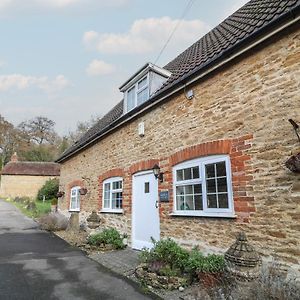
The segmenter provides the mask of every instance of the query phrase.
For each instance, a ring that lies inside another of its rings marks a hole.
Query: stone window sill
[[[174,217],[190,217],[207,218],[222,218],[233,219],[237,218],[237,215],[231,213],[227,213],[213,214],[214,213],[208,214],[209,213],[203,214],[190,214],[192,213],[186,214],[188,213],[172,212],[174,213],[170,213],[169,216]]]
[[[102,213],[118,214],[122,214],[124,213],[123,209],[113,210],[103,209],[99,212]]]

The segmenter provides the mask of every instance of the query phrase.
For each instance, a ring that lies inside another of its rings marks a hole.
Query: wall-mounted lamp
[[[299,125],[292,119],[287,120],[290,122],[294,129],[294,130],[299,142],[300,142],[300,137],[298,132],[299,128]]]
[[[155,178],[160,180],[160,182],[163,182],[163,174],[164,173],[160,172],[160,167],[156,164],[155,164],[152,169],[154,174]]]

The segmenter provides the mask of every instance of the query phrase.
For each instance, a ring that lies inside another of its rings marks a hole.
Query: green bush
[[[108,228],[110,229],[104,229],[102,232],[90,235],[88,238],[88,244],[95,246],[108,245],[112,245],[114,249],[123,249],[127,246],[123,244],[123,237],[117,230],[113,228]]]
[[[199,251],[197,247],[196,247],[194,248],[193,248],[186,263],[185,269],[193,278],[196,274],[198,269],[203,265],[203,261],[205,258],[203,254]]]
[[[139,258],[143,262],[151,264],[154,263],[161,262],[164,269],[168,265],[172,271],[180,269],[181,273],[185,268],[185,265],[187,261],[189,256],[189,252],[181,247],[174,241],[169,238],[168,239],[157,241],[153,240],[154,247],[151,249],[143,248]]]
[[[43,200],[43,196],[45,196],[45,200],[50,200],[54,198],[56,198],[59,188],[59,183],[58,179],[49,179],[38,192],[37,199],[39,200]]]
[[[205,257],[197,268],[197,272],[208,273],[216,273],[223,272],[225,268],[225,261],[223,256],[221,255],[209,254],[211,255],[209,255]]]
[[[53,198],[51,201],[51,205],[57,205],[58,203],[58,199],[57,198]]]

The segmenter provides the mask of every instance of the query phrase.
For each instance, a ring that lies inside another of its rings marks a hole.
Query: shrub
[[[91,234],[88,238],[88,244],[95,246],[107,245],[111,245],[115,249],[123,249],[127,246],[123,244],[123,237],[117,230],[113,228],[108,228],[110,229],[105,229],[101,232],[99,233]]]
[[[40,228],[44,230],[51,231],[55,231],[64,230],[67,228],[68,224],[68,218],[63,215],[59,213],[51,213],[40,217],[38,220],[39,225],[40,223]]]
[[[198,249],[196,246],[195,248],[193,248],[186,263],[185,269],[191,276],[192,277],[196,276],[197,270],[202,267],[200,266],[203,264],[204,256]]]
[[[51,205],[57,205],[58,203],[58,199],[57,198],[53,198],[51,201]]]
[[[225,260],[223,256],[221,255],[209,254],[209,255],[203,258],[196,270],[197,272],[210,273],[216,273],[223,272],[225,269]]]
[[[45,196],[45,200],[50,200],[54,198],[56,198],[56,194],[58,193],[59,187],[59,183],[58,179],[50,179],[46,181],[46,182],[43,186],[38,192],[37,198],[39,199],[37,200],[43,200],[43,196]]]
[[[146,248],[142,249],[140,256],[140,261],[150,264],[157,264],[161,266],[161,268],[166,268],[168,265],[172,271],[179,270],[183,273],[184,268],[189,256],[189,252],[181,247],[174,241],[169,238],[164,240],[158,241],[153,240],[154,247],[150,250]]]

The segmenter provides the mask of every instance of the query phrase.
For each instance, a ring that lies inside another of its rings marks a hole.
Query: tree
[[[14,125],[7,121],[0,114],[0,170],[2,165],[6,164],[10,159],[11,155],[21,147],[25,149],[25,148],[29,146],[24,141],[22,138],[22,134],[19,130],[14,127]]]
[[[54,143],[56,138],[57,138],[57,134],[55,133],[54,128],[55,122],[51,120],[46,117],[39,116],[29,120],[25,121],[19,124],[18,128],[22,131],[27,139],[31,142],[41,145],[45,143],[52,144]]]

